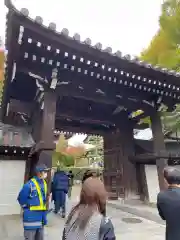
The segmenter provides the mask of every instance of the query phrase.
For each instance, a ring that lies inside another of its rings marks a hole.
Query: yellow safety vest
[[[38,206],[32,206],[31,205],[30,210],[35,211],[40,211],[48,209],[46,207],[46,203],[44,204],[43,198],[40,186],[36,179],[32,178],[34,179],[31,179],[31,180],[34,184],[36,188],[38,194],[40,205]],[[45,180],[43,180],[44,184],[45,197],[47,194],[47,184]]]

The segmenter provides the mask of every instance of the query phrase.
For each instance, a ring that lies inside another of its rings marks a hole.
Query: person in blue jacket
[[[66,175],[66,172],[60,169],[59,168],[55,174],[54,173],[53,184],[53,191],[55,207],[55,213],[57,214],[60,210],[61,208],[62,212],[62,218],[65,218],[66,210],[66,196],[68,192],[69,188],[69,178],[67,173]]]
[[[23,216],[24,236],[25,240],[44,240],[44,227],[47,223],[47,210],[46,206],[47,200],[47,184],[45,180],[47,176],[47,168],[43,163],[42,165],[38,165],[35,170],[36,174],[36,176],[35,176],[26,183],[25,183],[18,196],[18,201],[23,210]]]

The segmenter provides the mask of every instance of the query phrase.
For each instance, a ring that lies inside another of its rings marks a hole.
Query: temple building
[[[51,167],[51,154],[55,147],[54,140],[54,131],[65,131],[73,133],[82,133],[98,135],[104,137],[104,179],[110,198],[115,199],[119,197],[127,199],[140,198],[155,202],[155,195],[159,190],[164,188],[163,170],[168,163],[177,164],[179,156],[170,151],[165,142],[161,124],[160,112],[163,105],[167,106],[168,111],[172,111],[180,101],[180,73],[150,65],[128,55],[123,56],[121,52],[112,53],[111,46],[103,50],[101,42],[92,46],[90,37],[82,41],[78,32],[70,38],[68,29],[63,28],[61,32],[56,31],[56,23],[51,23],[47,26],[43,25],[43,19],[38,16],[33,20],[27,9],[17,10],[9,0],[4,1],[8,9],[6,32],[6,48],[8,52],[7,57],[1,112],[1,120],[6,123],[23,128],[29,131],[35,144],[30,150],[28,159],[19,166],[16,160],[11,166],[12,169],[19,168],[22,174],[23,170],[27,180],[33,173],[33,166],[39,162],[45,162]],[[150,143],[150,148],[143,147],[134,138],[134,129],[147,128],[147,124],[139,124],[139,120],[150,116],[153,139]],[[141,114],[137,116],[131,113],[141,110]],[[50,174],[48,180],[50,183]]]

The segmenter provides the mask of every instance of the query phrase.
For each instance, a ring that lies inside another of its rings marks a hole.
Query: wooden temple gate
[[[133,132],[134,129],[150,127],[146,124],[138,125],[140,119],[150,115],[154,141],[154,152],[166,149],[165,148],[159,112],[162,104],[166,105],[170,112],[180,100],[180,87],[179,74],[165,69],[160,69],[132,58],[128,55],[124,56],[118,51],[112,55],[112,48],[102,49],[102,43],[92,46],[89,38],[81,42],[79,33],[70,38],[68,29],[63,29],[60,33],[56,32],[56,23],[50,23],[48,27],[43,25],[43,20],[40,16],[32,20],[27,9],[17,10],[13,5],[10,0],[6,0],[5,3],[8,9],[6,36],[6,47],[8,51],[6,67],[6,76],[3,93],[1,119],[5,122],[12,118],[12,112],[24,117],[27,123],[32,129],[32,135],[36,143],[31,152],[32,160],[34,164],[45,159],[42,155],[49,156],[54,148],[54,130],[100,135],[104,137],[105,163],[104,177],[107,188],[113,198],[121,197],[130,198],[137,196],[139,188],[136,163],[129,160],[129,156],[135,156]],[[159,158],[156,162],[158,172],[160,189],[164,187],[162,172],[167,163],[167,159]],[[138,116],[133,116],[133,111],[142,110],[142,114]],[[51,157],[47,165],[51,166]]]

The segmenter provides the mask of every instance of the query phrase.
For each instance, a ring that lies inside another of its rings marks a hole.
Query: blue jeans
[[[66,193],[62,190],[56,190],[55,193],[55,212],[58,213],[61,208],[62,210],[62,214],[65,214],[66,212]]]

